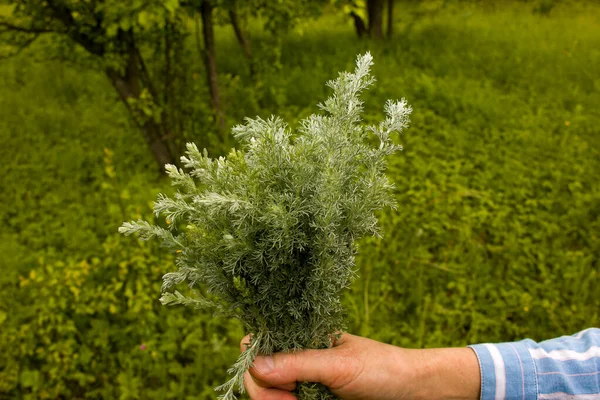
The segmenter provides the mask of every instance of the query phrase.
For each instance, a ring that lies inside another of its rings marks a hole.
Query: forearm
[[[410,398],[419,399],[469,399],[478,400],[480,396],[481,381],[479,364],[475,352],[468,348],[444,348],[438,349],[407,350],[407,355],[413,364],[414,375],[409,383],[414,387],[410,390],[413,394]]]

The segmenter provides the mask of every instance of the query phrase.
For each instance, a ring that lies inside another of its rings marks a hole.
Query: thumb
[[[267,356],[256,356],[253,367],[250,370],[251,375],[267,387],[278,387],[297,382],[320,382],[327,386],[327,382],[331,382],[332,362],[332,358],[328,350],[304,350],[294,353],[278,353]]]
[[[338,351],[339,347],[334,347],[329,349],[315,350],[311,349],[288,353],[278,353],[268,356],[256,356],[253,367],[250,370],[251,375],[257,380],[269,387],[278,387],[292,383],[299,382],[318,382],[330,387],[335,387],[335,384],[345,368],[348,367],[347,357],[342,356],[344,352]],[[338,346],[342,344],[343,340],[334,345]],[[344,339],[348,338],[348,335],[344,335]]]

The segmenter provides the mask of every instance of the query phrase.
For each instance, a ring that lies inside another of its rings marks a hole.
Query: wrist
[[[411,399],[436,399],[479,400],[481,383],[479,363],[475,352],[469,348],[445,348],[443,349],[433,349],[411,350],[410,356],[413,361],[413,376],[410,383],[413,387]]]

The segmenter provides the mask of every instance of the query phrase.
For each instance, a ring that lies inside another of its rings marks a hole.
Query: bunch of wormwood
[[[411,110],[404,100],[386,103],[387,118],[377,126],[364,127],[359,122],[363,104],[358,95],[375,80],[369,75],[373,57],[368,53],[358,58],[355,73],[341,73],[337,80],[328,83],[335,93],[319,106],[327,115],[313,115],[302,121],[298,133],[293,135],[281,118],[248,119],[245,125],[236,126],[232,132],[242,144],[242,150],[232,150],[226,158],[213,159],[190,143],[182,162],[190,173],[169,165],[167,171],[174,185],[181,188],[172,199],[161,194],[155,204],[155,213],[166,217],[170,223],[167,229],[141,221],[123,224],[119,231],[126,234],[136,233],[143,239],[157,238],[170,250],[176,252],[179,271],[164,275],[162,304],[180,304],[200,308],[209,307],[240,320],[247,331],[253,333],[249,345],[231,369],[232,379],[217,389],[225,391],[221,399],[235,399],[234,391],[236,387],[243,391],[243,374],[251,366],[256,355],[310,348],[326,348],[331,346],[331,336],[343,329],[343,311],[340,301],[341,290],[349,286],[354,275],[354,257],[357,252],[355,241],[366,235],[377,235],[375,211],[393,204],[392,187],[385,175],[385,157],[401,148],[390,139],[390,133],[406,128]],[[326,387],[313,383],[303,383],[297,386],[296,393],[300,399],[335,399]],[[202,283],[210,297],[195,292],[194,298],[169,289],[185,281],[192,287]],[[378,143],[374,148],[368,144],[370,133],[376,136]]]

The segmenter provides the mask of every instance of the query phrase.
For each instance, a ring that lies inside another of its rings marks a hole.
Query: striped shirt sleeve
[[[483,344],[469,346],[474,350],[478,358],[481,371],[481,400],[501,399],[514,400],[600,400],[600,328],[591,328],[571,336],[566,336],[537,343],[529,339],[513,343]]]

